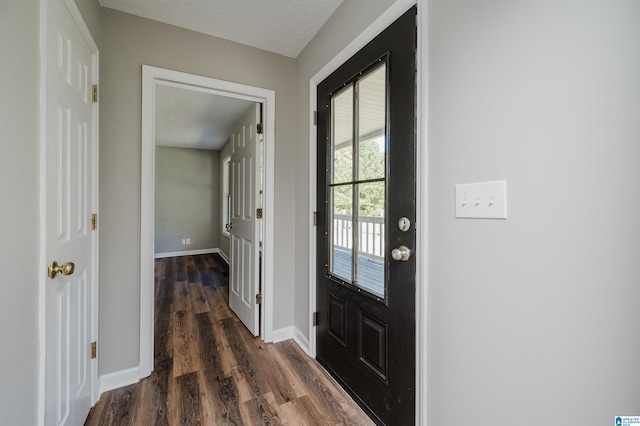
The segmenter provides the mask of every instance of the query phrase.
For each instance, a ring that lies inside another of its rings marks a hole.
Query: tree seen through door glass
[[[386,62],[382,62],[379,66],[353,81],[331,97],[331,155],[330,210],[332,217],[329,223],[331,244],[329,272],[333,275],[379,297],[385,298],[384,262],[385,258],[386,164]]]

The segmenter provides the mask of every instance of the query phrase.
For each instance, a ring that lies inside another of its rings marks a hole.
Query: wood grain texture
[[[314,425],[374,425],[366,415],[315,360],[308,358],[292,340],[270,345],[252,336],[228,307],[228,266],[217,254],[156,259],[154,372],[136,384],[104,393],[87,418],[86,425]]]

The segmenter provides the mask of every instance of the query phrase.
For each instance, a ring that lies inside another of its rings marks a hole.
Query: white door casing
[[[273,213],[275,205],[274,197],[275,181],[275,131],[276,95],[274,90],[216,79],[147,65],[142,65],[142,146],[141,177],[141,267],[140,278],[141,282],[140,307],[140,362],[135,376],[126,382],[118,382],[120,386],[133,383],[139,378],[147,377],[153,370],[154,278],[154,246],[155,136],[155,91],[157,85],[166,85],[253,101],[263,105],[264,136],[263,211],[262,269],[261,273],[263,294],[260,327],[261,337],[264,342],[273,341],[274,237],[275,222]],[[104,386],[103,391],[117,387],[110,384]]]
[[[97,48],[91,39],[75,5],[63,0],[50,0],[43,3],[46,16],[44,90],[45,97],[43,139],[43,234],[44,258],[47,264],[73,262],[76,270],[70,275],[59,274],[54,278],[46,278],[44,285],[44,345],[44,416],[45,424],[74,425],[83,423],[95,398],[94,385],[97,370],[95,360],[91,360],[91,342],[95,336],[94,311],[97,296],[96,259],[97,233],[91,230],[91,217],[97,206],[97,106],[92,99],[92,85],[97,82]]]
[[[231,128],[230,141],[230,161],[231,227],[230,232],[231,240],[230,249],[231,253],[229,297],[229,303],[231,308],[254,336],[259,335],[259,310],[256,301],[256,294],[258,293],[259,231],[256,221],[256,209],[258,205],[259,195],[256,185],[256,178],[259,172],[258,161],[258,140],[257,125],[260,120],[259,104],[250,106],[240,120]]]

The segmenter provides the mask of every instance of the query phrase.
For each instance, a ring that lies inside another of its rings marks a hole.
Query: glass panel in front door
[[[332,235],[332,250],[330,254],[331,264],[331,272],[338,277],[344,280],[351,281],[353,274],[353,233],[352,186],[350,185],[340,185],[330,189],[333,221],[332,219],[333,230]]]
[[[386,154],[386,130],[387,64],[382,59],[373,69],[351,82],[331,97],[331,162],[329,192],[331,218],[329,222],[330,232],[329,273],[347,284],[356,286],[378,297],[385,298],[385,228],[387,163]]]

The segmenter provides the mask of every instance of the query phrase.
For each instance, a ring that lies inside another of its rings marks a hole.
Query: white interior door
[[[93,281],[93,239],[97,238],[91,228],[91,216],[95,200],[93,190],[95,176],[93,163],[96,146],[94,127],[96,123],[96,105],[92,101],[92,84],[97,74],[95,57],[63,0],[51,0],[46,2],[47,11],[46,64],[45,160],[44,165],[46,175],[45,236],[45,254],[48,265],[74,263],[74,270],[64,268],[53,277],[49,273],[45,287],[46,332],[45,373],[45,425],[74,425],[83,424],[90,409],[93,380],[91,356]]]
[[[259,241],[259,229],[256,223],[256,209],[258,205],[259,194],[256,185],[256,176],[259,171],[258,159],[257,127],[260,117],[259,103],[250,107],[243,116],[231,129],[230,142],[231,158],[230,162],[231,212],[231,258],[229,304],[231,308],[254,336],[259,335],[259,311],[255,295],[259,292],[258,283]]]

